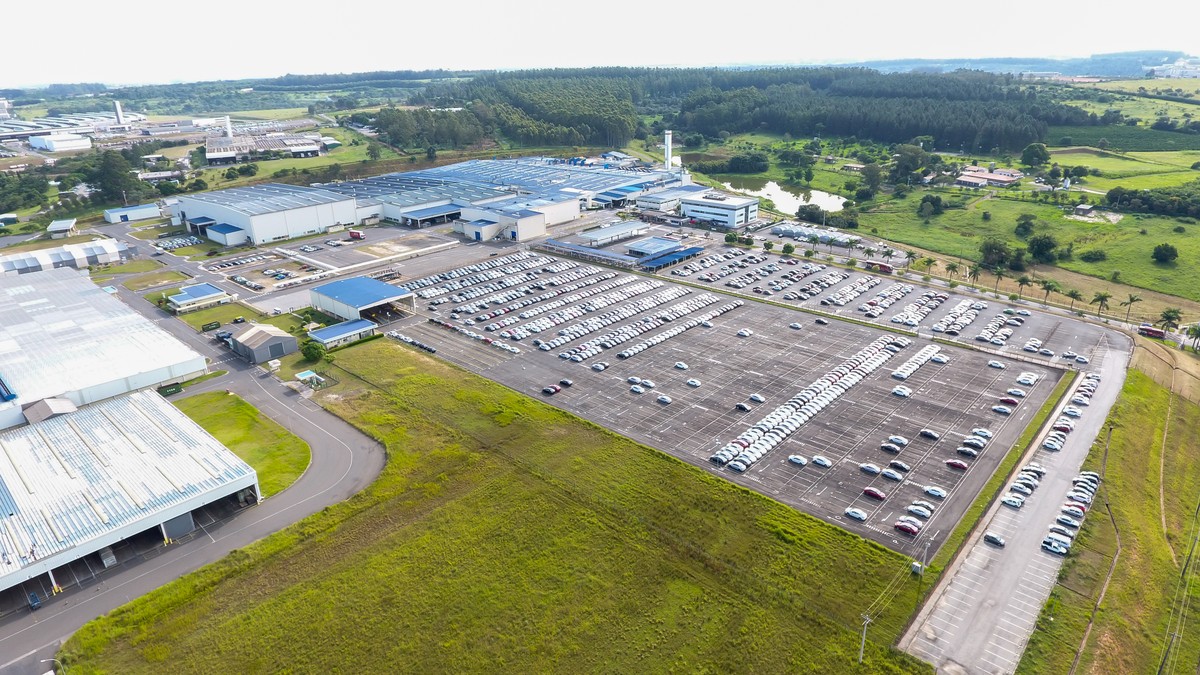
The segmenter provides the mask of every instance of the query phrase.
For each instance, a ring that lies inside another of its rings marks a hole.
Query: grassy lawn
[[[88,242],[107,238],[103,236],[95,234],[81,234],[58,239],[39,239],[34,241],[21,243],[5,247],[2,249],[5,255],[13,253],[28,251],[41,250],[60,247],[65,244],[70,244]]]
[[[285,313],[275,316],[261,313],[245,305],[237,303],[230,303],[183,314],[177,317],[198,331],[203,325],[214,321],[226,326],[239,316],[244,317],[248,322],[270,324],[296,335],[301,335],[305,324],[313,322],[327,325],[338,323],[336,319],[311,308],[302,308],[294,313]],[[144,296],[147,301],[157,305],[161,291],[156,291]],[[168,297],[179,289],[171,289],[166,292]]]
[[[129,279],[121,284],[131,291],[139,291],[168,284],[174,284],[188,280],[190,278],[179,272],[172,270],[157,272],[137,276]]]
[[[177,407],[257,471],[261,491],[266,496],[277,494],[292,484],[308,467],[310,460],[310,448],[305,442],[262,414],[258,410],[238,396],[219,391],[198,394],[172,401]]]
[[[1152,93],[1158,90],[1168,90],[1181,89],[1186,93],[1200,94],[1200,81],[1192,78],[1151,78],[1138,80],[1117,80],[1076,86],[1080,86],[1115,91],[1137,93],[1142,89]]]
[[[1131,369],[1120,399],[1108,418],[1113,431],[1106,469],[1102,469],[1106,434],[1101,434],[1085,463],[1085,468],[1106,473],[1100,496],[1110,505],[1120,533],[1121,550],[1116,568],[1080,662],[1080,672],[1111,673],[1149,673],[1157,670],[1167,641],[1168,621],[1176,596],[1181,566],[1195,532],[1192,518],[1200,491],[1200,465],[1195,461],[1200,430],[1200,407],[1172,394],[1139,371]],[[1018,671],[1028,673],[1062,673],[1068,670],[1116,548],[1116,537],[1102,505],[1098,504],[1088,519],[1041,617]],[[1192,575],[1190,612],[1174,646],[1180,663],[1188,670],[1200,657],[1200,632],[1190,628],[1200,621],[1200,586]],[[1166,536],[1163,530],[1164,511],[1159,504],[1160,484],[1164,493]],[[1160,463],[1166,480],[1160,480]],[[1169,430],[1163,443],[1164,427]]]
[[[151,272],[162,267],[162,263],[154,260],[142,259],[119,264],[103,266],[92,269],[90,273],[93,280],[110,279],[118,275],[125,274],[130,274]]]
[[[322,134],[337,138],[344,144],[322,155],[308,158],[289,158],[254,162],[260,167],[256,176],[239,176],[233,179],[226,179],[223,174],[227,167],[204,167],[203,177],[213,189],[221,189],[263,182],[272,178],[276,173],[307,170],[315,171],[333,164],[340,164],[371,162],[367,154],[369,144],[364,140],[358,145],[351,144],[355,138],[365,139],[354,132],[338,128],[326,128],[321,130]],[[381,145],[380,162],[400,159],[401,155],[386,146]]]
[[[238,120],[242,119],[249,120],[268,120],[272,121],[285,120],[307,117],[307,108],[303,107],[286,108],[276,109],[235,111],[227,114],[233,119]]]
[[[1133,151],[1171,151],[1200,150],[1200,135],[1186,134],[1152,129],[1140,126],[1122,126],[1055,126],[1048,129],[1046,136],[1048,144],[1054,145],[1063,137],[1071,137],[1072,144],[1096,147],[1102,138],[1108,141],[1110,150]]]
[[[363,672],[529,671],[586,672],[933,672],[929,666],[891,649],[918,598],[907,558],[532,399],[390,341],[379,340],[335,354],[340,384],[317,395],[321,402],[387,445],[388,462],[381,477],[365,492],[110,613],[74,634],[60,655],[73,673],[157,672],[167,664],[189,672],[265,671],[284,665],[299,672],[334,672],[352,665]],[[856,666],[859,615],[895,577],[902,581],[871,627],[864,666]]]

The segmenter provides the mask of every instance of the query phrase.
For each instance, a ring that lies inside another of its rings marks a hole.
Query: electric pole
[[[858,663],[862,664],[865,648],[865,641],[867,629],[872,620],[868,614],[862,614],[863,624],[862,635],[860,643],[860,650],[858,659]]]

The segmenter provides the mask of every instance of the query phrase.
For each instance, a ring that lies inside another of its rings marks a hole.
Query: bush
[[[985,221],[990,221],[992,217],[992,214],[988,211],[983,211],[982,216],[982,220]]]
[[[1164,243],[1156,246],[1153,251],[1152,256],[1153,260],[1158,263],[1163,264],[1172,262],[1176,260],[1178,256],[1178,251],[1172,244]]]
[[[324,356],[326,352],[324,346],[317,342],[313,341],[308,341],[301,348],[301,352],[305,359],[310,362],[315,362],[321,360]]]
[[[1186,228],[1181,225],[1180,225],[1173,228],[1173,232],[1178,233],[1184,233],[1186,232]]]
[[[1107,259],[1106,251],[1099,249],[1093,249],[1091,250],[1084,251],[1079,254],[1080,260],[1091,263],[1103,261]]]

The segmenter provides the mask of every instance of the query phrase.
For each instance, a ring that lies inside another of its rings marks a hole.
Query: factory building
[[[298,237],[326,232],[330,229],[357,224],[354,198],[325,190],[278,184],[265,184],[209,192],[179,195],[177,203],[172,206],[172,222],[185,225],[192,234],[228,245],[250,244],[263,245]]]
[[[349,321],[376,316],[385,321],[398,316],[405,308],[411,313],[415,313],[415,297],[413,293],[404,288],[395,286],[367,277],[360,276],[335,281],[310,289],[310,300],[312,307],[332,316]]]
[[[249,503],[260,498],[255,471],[149,387],[178,382],[206,373],[205,359],[75,271],[60,269],[0,278],[0,461],[0,591],[18,586],[52,592],[58,589],[63,567],[88,556],[96,556],[94,565],[108,567],[113,544],[156,528],[167,541],[194,530],[192,511],[221,500]]]
[[[255,324],[232,336],[230,344],[233,351],[254,364],[263,363],[298,351],[298,341],[296,337],[277,327],[269,324]]]
[[[83,269],[89,266],[118,263],[135,252],[130,250],[125,242],[112,239],[100,239],[95,241],[75,244],[65,244],[61,247],[21,252],[0,256],[0,276],[23,274],[64,267],[68,268]]]
[[[680,207],[683,216],[724,229],[737,229],[758,219],[759,198],[742,197],[716,193],[711,193],[696,197],[685,197],[680,200]]]
[[[343,322],[327,327],[307,332],[308,336],[313,340],[319,343],[328,350],[348,345],[374,335],[378,326],[374,322],[364,319],[359,319]]]
[[[181,287],[177,293],[166,298],[169,310],[177,314],[181,314],[199,310],[218,305],[231,303],[236,298],[215,285],[207,283],[199,284]]]
[[[111,223],[136,221],[157,218],[161,217],[161,212],[157,204],[145,204],[140,205],[109,209],[105,210],[103,215],[106,222]]]
[[[61,239],[79,234],[76,227],[77,219],[73,218],[68,219],[54,220],[47,226],[47,232],[51,239]]]
[[[86,150],[92,148],[92,142],[90,138],[78,134],[68,133],[54,133],[56,134],[33,136],[28,140],[32,149],[49,152],[60,152]]]

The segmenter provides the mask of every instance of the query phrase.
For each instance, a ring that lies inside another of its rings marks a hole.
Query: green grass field
[[[119,275],[130,274],[140,274],[155,271],[162,267],[162,263],[152,260],[142,259],[119,264],[98,267],[90,271],[91,279],[97,283],[109,281]]]
[[[186,229],[182,227],[178,227],[168,225],[160,227],[142,227],[131,231],[131,235],[139,239],[150,241],[157,240],[162,235],[176,235],[181,236],[186,235]]]
[[[1194,116],[1199,108],[1195,105],[1133,95],[1116,95],[1114,101],[1107,103],[1101,103],[1085,100],[1063,100],[1065,104],[1080,108],[1100,116],[1107,110],[1118,110],[1127,117],[1135,117],[1140,119],[1139,125],[1147,126],[1153,123],[1158,117],[1163,116],[1179,119],[1189,114]],[[1056,142],[1058,138],[1051,138],[1050,141]]]
[[[919,598],[907,558],[523,395],[388,341],[375,341],[335,355],[340,384],[318,395],[325,404],[386,444],[389,460],[382,476],[367,491],[121,608],[77,631],[58,656],[73,673],[193,672],[295,671],[428,672],[510,671],[930,673],[932,668],[891,648]],[[901,584],[871,626],[864,665],[857,666],[859,615],[895,577]]]
[[[303,107],[290,108],[235,111],[227,113],[233,120],[253,120],[251,121],[264,120],[275,121],[302,118],[307,116],[307,108]]]
[[[1049,128],[1046,135],[1047,144],[1053,146],[1063,137],[1071,137],[1073,145],[1081,145],[1095,147],[1101,139],[1105,139],[1110,143],[1108,149],[1128,152],[1137,151],[1167,151],[1200,150],[1200,135],[1155,130],[1139,126],[1121,126],[1057,126]]]
[[[320,170],[333,164],[345,164],[370,162],[367,152],[370,145],[365,138],[352,131],[339,128],[323,128],[320,133],[338,138],[344,144],[318,157],[304,158],[290,158],[255,162],[260,169],[255,176],[239,176],[233,179],[226,179],[224,175],[225,167],[205,167],[202,176],[212,189],[222,189],[255,183],[260,183],[270,179],[276,172],[285,171]],[[401,155],[388,147],[381,145],[380,161],[401,159]],[[351,145],[355,138],[360,139],[360,145]]]
[[[257,471],[261,491],[264,496],[274,495],[285,489],[303,474],[310,462],[310,448],[305,442],[270,419],[238,396],[219,391],[198,394],[184,398],[173,399],[173,404]]]
[[[1116,535],[1100,501],[1108,502],[1119,529],[1121,549],[1116,568],[1080,662],[1079,673],[1155,673],[1167,641],[1168,618],[1176,596],[1179,571],[1194,532],[1192,518],[1200,491],[1200,465],[1196,461],[1200,407],[1168,392],[1139,371],[1131,369],[1120,399],[1108,418],[1114,431],[1100,496],[1090,514],[1045,608],[1018,671],[1024,673],[1062,673],[1068,670],[1116,548]],[[1184,668],[1190,670],[1200,657],[1200,632],[1191,629],[1200,619],[1200,585],[1192,575],[1190,613],[1173,648]],[[1105,441],[1103,432],[1085,462],[1085,468],[1101,472]],[[1165,517],[1168,535],[1164,536],[1159,498],[1160,483],[1164,491]],[[1169,417],[1169,429],[1165,446],[1162,436]],[[1160,461],[1165,479],[1160,482]]]
[[[125,281],[122,285],[134,292],[169,284],[175,284],[188,280],[187,276],[177,271],[171,270],[154,272],[133,277]]]
[[[1076,85],[1091,88],[1136,93],[1143,88],[1151,93],[1160,90],[1170,90],[1181,89],[1186,93],[1200,94],[1200,81],[1192,78],[1150,78],[1152,79],[1128,80],[1116,80],[1091,84]]]

